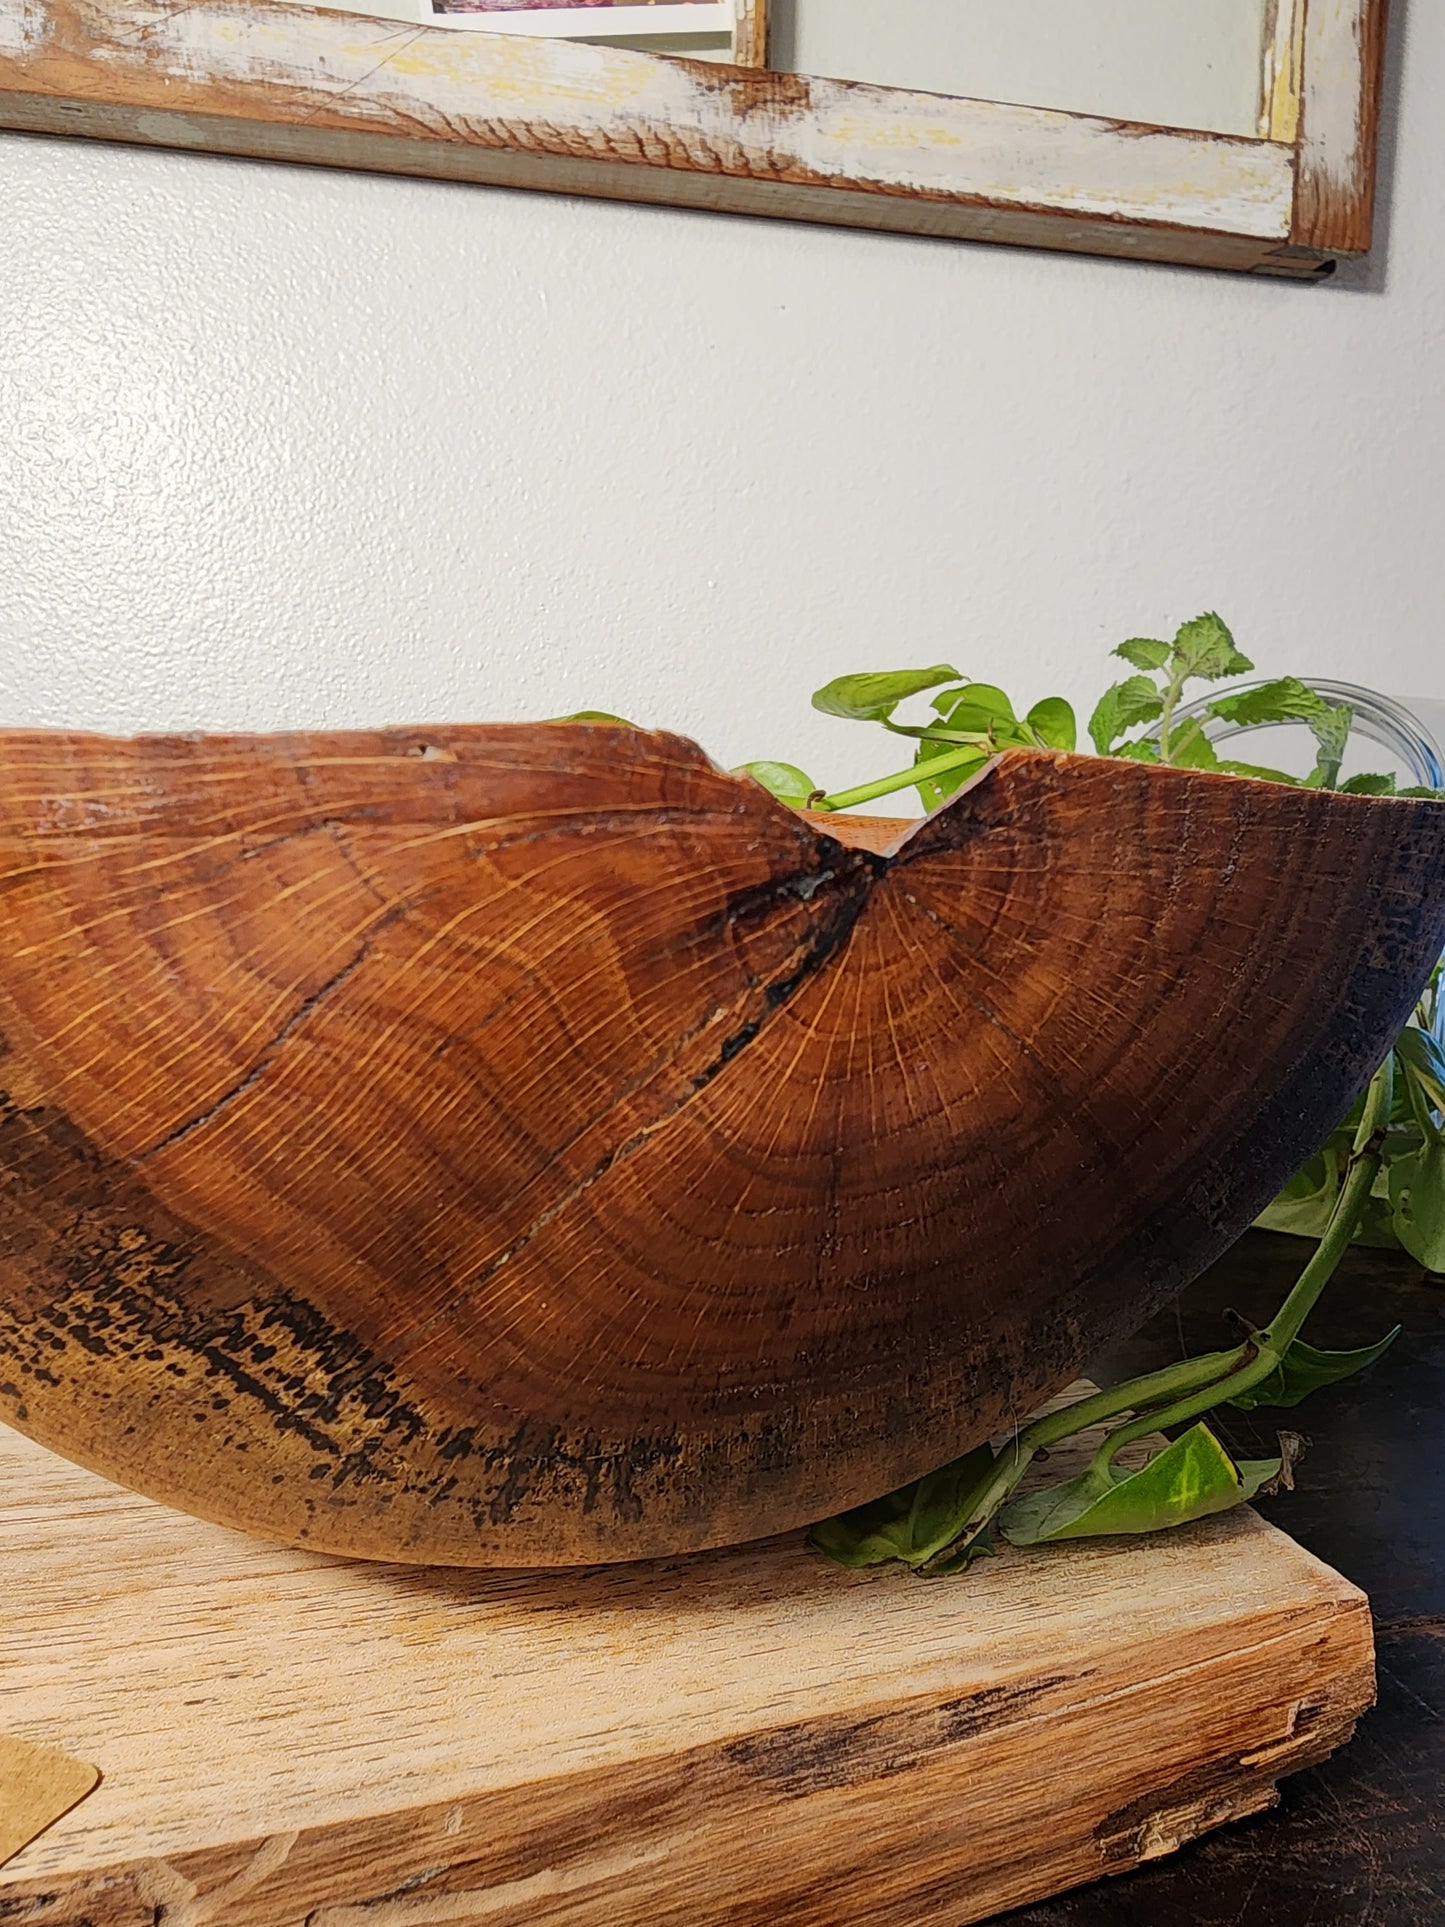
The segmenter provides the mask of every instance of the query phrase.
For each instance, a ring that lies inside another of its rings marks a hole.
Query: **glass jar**
[[[1445,757],[1427,726],[1402,703],[1363,686],[1314,678],[1302,678],[1306,686],[1332,705],[1348,704],[1354,712],[1348,749],[1362,739],[1387,752],[1387,758],[1350,756],[1341,770],[1343,776],[1353,773],[1351,765],[1394,774],[1400,785],[1445,788]],[[1306,722],[1296,721],[1256,727],[1207,716],[1208,707],[1221,693],[1217,691],[1184,704],[1175,712],[1174,722],[1200,718],[1208,740],[1215,746],[1245,734],[1254,740],[1239,759],[1288,770],[1292,774],[1305,775],[1314,762],[1315,742]],[[1265,678],[1227,685],[1230,696],[1265,686]],[[1445,1042],[1445,999],[1439,999],[1434,1028]]]
[[[1445,788],[1445,764],[1440,747],[1424,724],[1404,705],[1373,690],[1358,685],[1304,677],[1305,685],[1332,705],[1348,704],[1354,712],[1350,741],[1361,737],[1387,750],[1401,784]],[[1216,691],[1182,705],[1175,713],[1175,722],[1200,717],[1209,742],[1217,744],[1246,733],[1262,742],[1287,735],[1308,753],[1302,768],[1290,773],[1305,774],[1313,762],[1313,739],[1304,721],[1254,727],[1207,716],[1207,710],[1220,693]],[[1228,693],[1232,696],[1265,686],[1266,678],[1245,682],[1229,682]],[[1264,752],[1244,759],[1269,764],[1274,759]]]

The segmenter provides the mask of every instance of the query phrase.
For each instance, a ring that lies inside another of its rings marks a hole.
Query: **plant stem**
[[[1184,1424],[1267,1378],[1279,1365],[1359,1229],[1380,1164],[1393,1095],[1393,1053],[1386,1058],[1371,1083],[1343,1185],[1320,1243],[1270,1326],[1248,1341],[1253,1356],[1226,1378],[1161,1410],[1157,1408],[1112,1431],[1097,1452],[1089,1470],[1105,1472],[1121,1448],[1165,1426]]]
[[[968,1519],[948,1540],[928,1549],[919,1564],[952,1551],[979,1535],[1011,1495],[1037,1454],[1104,1420],[1147,1407],[1151,1409],[1185,1391],[1222,1382],[1235,1371],[1249,1346],[1184,1361],[1095,1394],[1033,1421],[1001,1450],[991,1471],[970,1506]]]
[[[912,786],[934,774],[967,767],[987,760],[987,753],[976,746],[970,746],[913,766],[907,770],[846,791],[831,794],[820,799],[815,807],[824,811],[842,810]]]
[[[1170,732],[1173,715],[1186,678],[1176,667],[1171,676],[1165,691],[1159,726],[1159,761],[1167,765],[1170,760]]]
[[[924,1569],[976,1540],[1015,1491],[1030,1463],[1040,1452],[1103,1421],[1132,1412],[1134,1417],[1108,1434],[1088,1468],[1105,1491],[1111,1482],[1109,1469],[1118,1450],[1168,1425],[1185,1423],[1268,1378],[1279,1366],[1359,1228],[1380,1163],[1393,1100],[1393,1053],[1378,1069],[1368,1090],[1344,1183],[1321,1241],[1269,1328],[1253,1335],[1239,1348],[1184,1361],[1093,1395],[1034,1421],[1001,1450],[989,1475],[970,1503],[968,1518],[946,1543],[930,1549],[919,1563]]]

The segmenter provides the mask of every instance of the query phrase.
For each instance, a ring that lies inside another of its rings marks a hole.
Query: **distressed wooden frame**
[[[729,19],[728,31],[734,63],[757,68],[765,64],[767,0],[712,0],[713,4],[723,8]],[[507,23],[507,15],[476,16],[458,12],[449,15],[440,0],[430,8],[434,18],[425,22],[464,31],[540,32],[544,22],[557,22],[557,14],[534,14],[536,25],[522,28]],[[622,30],[604,32],[614,25],[609,16],[586,16],[586,28],[570,21],[562,31],[547,30],[546,37],[585,39],[600,37],[611,39],[622,38]],[[658,34],[677,31],[665,13],[652,15]],[[693,31],[684,25],[681,32]]]
[[[1386,0],[1273,0],[1261,61],[1261,131],[1249,139],[563,42],[467,33],[249,0],[0,0],[0,125],[6,128],[895,231],[1309,277],[1369,248]]]

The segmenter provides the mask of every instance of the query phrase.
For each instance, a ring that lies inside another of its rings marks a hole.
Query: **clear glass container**
[[[1312,678],[1300,679],[1332,705],[1348,704],[1355,712],[1341,777],[1367,770],[1394,775],[1400,785],[1445,788],[1445,757],[1427,726],[1403,704],[1362,686]],[[1254,727],[1207,716],[1208,705],[1222,692],[1216,691],[1180,706],[1175,721],[1202,718],[1206,737],[1216,746],[1244,734],[1252,740],[1239,758],[1303,776],[1314,766],[1316,744],[1307,724],[1301,721]],[[1230,695],[1263,686],[1265,679],[1226,685]],[[1435,1028],[1445,1042],[1445,1000],[1441,998]],[[1387,753],[1382,757],[1365,749],[1366,743]]]
[[[1402,704],[1363,686],[1304,677],[1305,684],[1332,705],[1348,704],[1354,711],[1350,742],[1356,753],[1348,759],[1341,774],[1355,773],[1353,765],[1393,774],[1401,784],[1445,788],[1445,762],[1439,745],[1424,724]],[[1176,720],[1204,717],[1204,732],[1214,745],[1247,733],[1254,744],[1247,760],[1305,775],[1314,762],[1314,740],[1305,722],[1291,722],[1257,728],[1206,716],[1209,705],[1222,691],[1214,691],[1178,708]],[[1359,754],[1361,739],[1389,752],[1387,762]],[[1265,678],[1226,685],[1230,696],[1264,686]]]

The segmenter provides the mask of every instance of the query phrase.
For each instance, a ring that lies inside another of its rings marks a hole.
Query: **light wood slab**
[[[1372,1697],[1372,1636],[1365,1597],[1255,1515],[1243,1511],[1153,1542],[1102,1542],[996,1558],[959,1580],[925,1583],[900,1572],[848,1575],[807,1554],[796,1537],[652,1564],[540,1575],[399,1569],[274,1548],[139,1499],[0,1429],[0,1731],[98,1762],[101,1786],[0,1870],[0,1920],[30,1927],[633,1927],[833,1927],[840,1918],[874,1927],[957,1926],[1169,1851],[1206,1829],[1273,1803],[1276,1780],[1338,1747]]]

